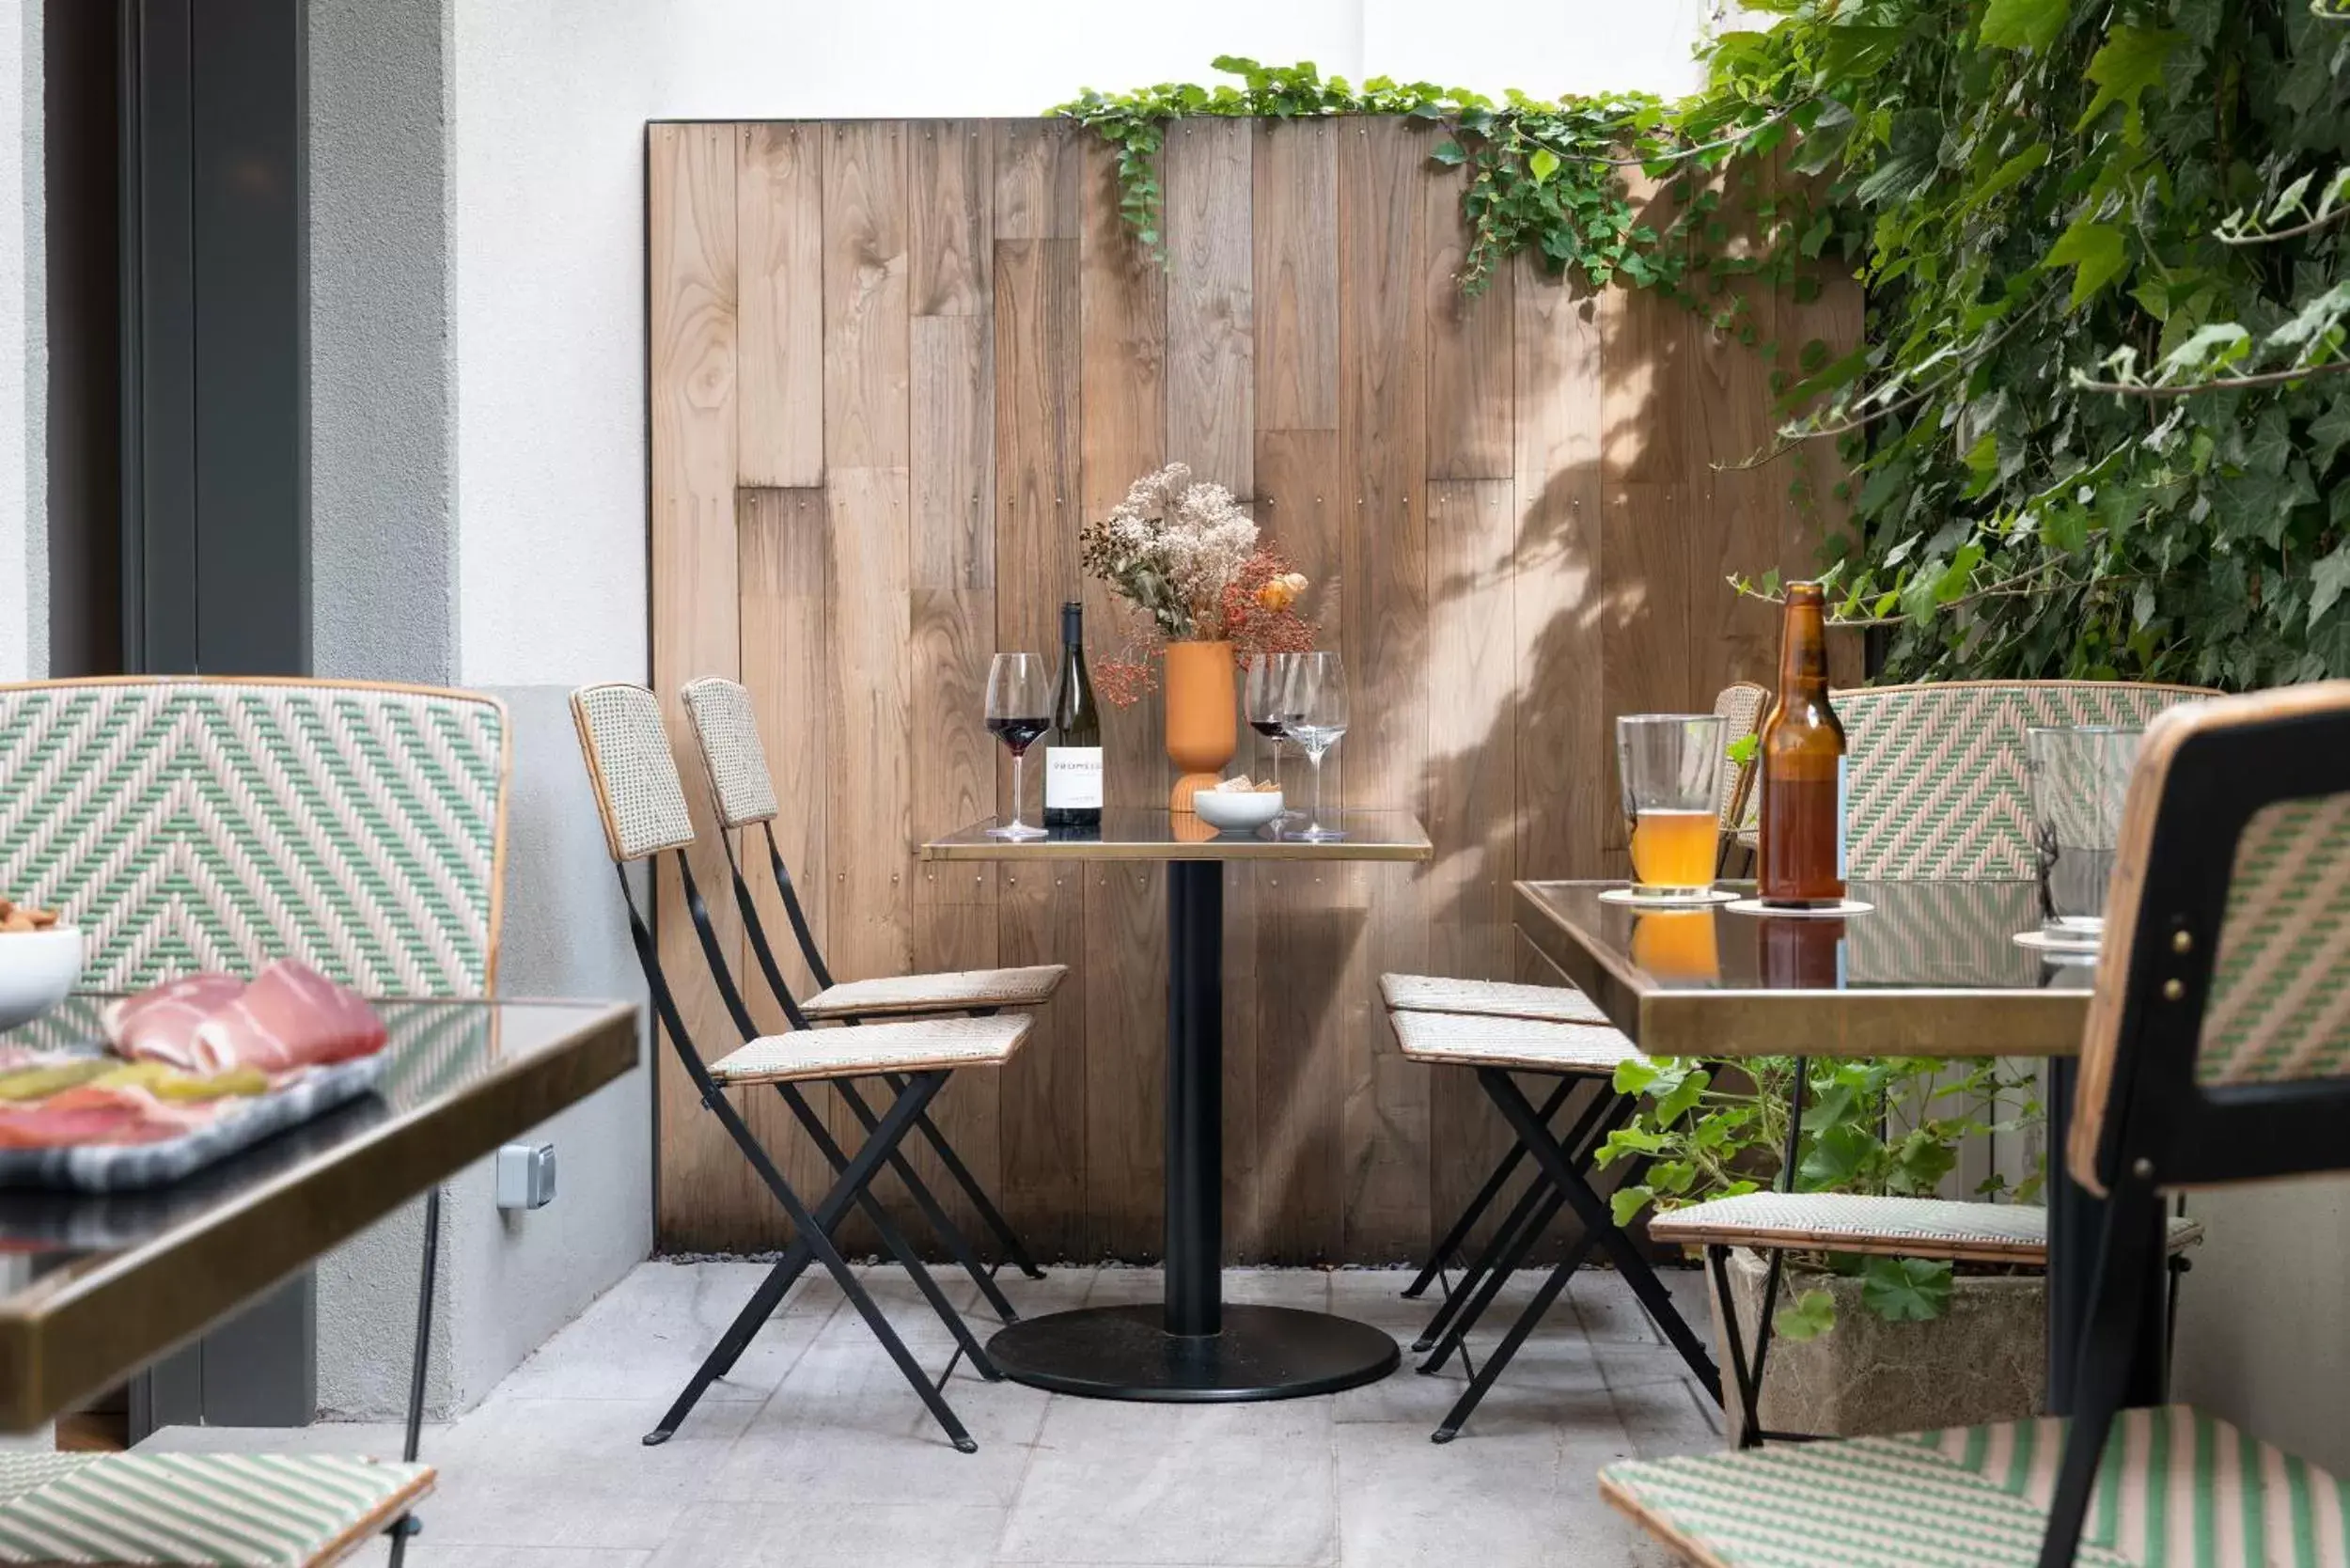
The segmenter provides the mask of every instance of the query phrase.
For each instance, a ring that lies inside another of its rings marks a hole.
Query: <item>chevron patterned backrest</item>
[[[2197,1076],[2206,1084],[2273,1083],[2350,1075],[2350,793],[2277,802],[2255,811],[2238,839],[2197,1057]]]
[[[719,823],[728,830],[774,819],[779,808],[749,692],[741,683],[723,677],[704,677],[684,684],[681,694],[697,742]]]
[[[1932,682],[1837,691],[1831,700],[1845,729],[1850,768],[1848,824],[1850,876],[1861,880],[2031,879],[2038,873],[2029,829],[2026,732],[2033,726],[2106,725],[2140,729],[2165,708],[2214,695],[2199,688],[2109,682]]]
[[[370,996],[482,996],[494,982],[508,763],[507,714],[496,699],[463,692],[301,682],[162,679],[48,682],[0,688],[0,892],[59,911],[88,936],[85,989],[133,989],[201,968],[248,972],[290,955]]]

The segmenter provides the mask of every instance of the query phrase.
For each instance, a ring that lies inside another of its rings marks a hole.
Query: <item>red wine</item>
[[[1051,726],[1049,716],[991,718],[986,721],[986,728],[1002,741],[1015,756],[1022,754]]]
[[[1261,735],[1270,739],[1277,739],[1282,735],[1285,727],[1283,721],[1277,719],[1250,719],[1251,728]]]

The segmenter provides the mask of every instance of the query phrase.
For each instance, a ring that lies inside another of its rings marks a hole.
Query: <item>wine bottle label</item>
[[[1052,745],[1046,749],[1044,803],[1047,810],[1099,809],[1104,804],[1102,747]]]

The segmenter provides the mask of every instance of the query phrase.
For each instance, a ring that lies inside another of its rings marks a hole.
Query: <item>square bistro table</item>
[[[2053,1169],[2049,1183],[2049,1383],[2052,1412],[2067,1411],[2075,1350],[2086,1316],[2092,1245],[2101,1231],[2101,1204],[2062,1172],[2075,1066],[2088,1018],[2094,969],[2082,954],[2052,957],[2013,940],[2042,923],[2037,884],[2031,881],[1853,881],[1849,895],[1874,909],[1839,918],[1744,914],[1717,906],[1654,912],[1600,901],[1610,882],[1516,882],[1515,918],[1522,936],[1590,997],[1615,1025],[1650,1055],[1723,1058],[1758,1056],[1868,1057],[1901,1056],[2046,1058],[2050,1071],[2044,1093]],[[2134,1384],[2142,1390],[2160,1387],[2163,1293],[2155,1282]],[[1721,884],[1751,895],[1752,884]]]
[[[1221,1299],[1223,861],[1427,861],[1433,846],[1409,812],[1361,809],[1323,814],[1345,837],[1322,842],[1275,837],[1271,830],[1220,834],[1186,815],[1179,820],[1164,809],[1105,809],[1100,832],[1058,831],[1043,839],[990,839],[982,823],[924,845],[926,860],[1168,862],[1169,866],[1165,1270],[1164,1304],[1085,1309],[1028,1319],[1003,1328],[989,1343],[990,1354],[1005,1375],[1030,1386],[1089,1397],[1159,1402],[1240,1402],[1333,1392],[1384,1377],[1400,1364],[1398,1344],[1384,1331],[1336,1315],[1269,1306],[1227,1304]]]
[[[25,1431],[180,1344],[436,1183],[625,1074],[638,1061],[636,1008],[625,1003],[452,1001],[378,1001],[390,1038],[379,1089],[164,1186],[109,1194],[0,1190],[0,1429]],[[8,1043],[57,1047],[96,1038],[102,996],[77,995],[47,1016],[0,1036]]]

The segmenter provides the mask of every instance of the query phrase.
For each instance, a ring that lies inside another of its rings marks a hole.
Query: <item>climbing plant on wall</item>
[[[1473,246],[1460,281],[1471,290],[1518,249],[1592,282],[1663,289],[1741,331],[1747,289],[1803,286],[1807,256],[1852,266],[1869,293],[1865,343],[1832,358],[1817,345],[1777,345],[1782,432],[1755,463],[1805,441],[1839,442],[1850,471],[1850,525],[1830,539],[1827,567],[1843,618],[1887,626],[1888,676],[2131,676],[2248,686],[2350,671],[2350,285],[2342,267],[2350,203],[2350,10],[2330,0],[1762,0],[1774,25],[1721,33],[1707,43],[1708,88],[1675,105],[1636,96],[1542,101],[1374,80],[1361,86],[1226,58],[1241,85],[1085,95],[1062,108],[1119,146],[1131,223],[1155,246],[1159,134],[1179,115],[1418,114],[1448,127],[1433,155],[1466,165]],[[1760,221],[1735,255],[1724,243],[1717,192],[1745,181]],[[1634,167],[1681,187],[1670,222],[1646,222],[1624,180]]]

